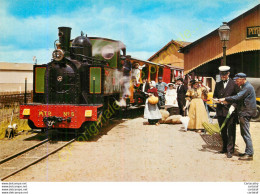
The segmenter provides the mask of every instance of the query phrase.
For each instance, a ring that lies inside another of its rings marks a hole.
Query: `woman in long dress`
[[[168,85],[168,89],[166,91],[165,98],[166,100],[165,105],[170,105],[174,107],[178,107],[177,97],[177,93],[175,85],[173,83],[169,83]]]
[[[159,125],[158,121],[162,118],[162,116],[160,112],[157,104],[150,104],[148,101],[148,99],[146,99],[145,107],[144,112],[144,118],[147,119],[148,119],[149,124],[154,125],[154,124]],[[153,96],[151,95],[158,97],[158,93],[156,88],[156,84],[155,81],[151,81],[150,84],[150,89],[148,89],[147,94],[148,92],[148,96]]]
[[[195,130],[198,132],[200,132],[203,128],[202,123],[204,122],[208,122],[208,115],[205,108],[204,103],[202,99],[203,94],[207,94],[207,89],[204,87],[200,87],[199,85],[199,81],[195,80],[191,80],[190,82],[191,86],[191,89],[188,90],[186,94],[186,104],[184,108],[185,109],[189,106],[190,106],[189,109],[188,117],[190,118],[188,125],[188,129],[191,130]]]

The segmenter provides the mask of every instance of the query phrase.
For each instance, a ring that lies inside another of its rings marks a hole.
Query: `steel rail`
[[[15,174],[29,167],[34,164],[35,164],[42,160],[46,158],[50,155],[53,154],[61,149],[66,146],[70,144],[76,140],[76,138],[75,138],[71,140],[65,144],[59,147],[53,151],[47,154],[36,160],[21,168],[1,178],[1,182],[2,181]]]
[[[37,144],[25,149],[25,150],[22,151],[12,155],[4,159],[0,160],[0,164],[2,164],[16,157],[29,151],[47,142],[51,140],[50,139],[46,139],[42,141]]]

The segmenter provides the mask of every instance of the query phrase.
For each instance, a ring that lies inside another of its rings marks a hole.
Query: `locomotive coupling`
[[[59,122],[68,121],[66,122],[71,122],[71,117],[69,117],[65,119],[65,118],[53,116],[54,117],[45,117],[44,116],[43,121],[48,128],[52,127],[54,125]]]

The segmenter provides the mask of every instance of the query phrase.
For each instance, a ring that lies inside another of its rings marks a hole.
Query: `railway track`
[[[35,164],[53,154],[76,140],[76,138],[74,138],[67,142],[54,142],[49,139],[46,139],[37,144],[26,149],[13,155],[1,160],[0,163],[0,172],[1,182],[9,177],[14,175],[19,172]]]
[[[68,141],[53,141],[49,138],[42,141],[22,151],[0,160],[0,177],[1,181],[2,181],[31,166],[46,158],[50,155],[53,154],[68,145],[75,141],[76,141],[76,137]],[[123,114],[121,118],[134,118],[139,115],[143,113],[143,107],[134,107],[129,109],[128,109],[127,113]]]

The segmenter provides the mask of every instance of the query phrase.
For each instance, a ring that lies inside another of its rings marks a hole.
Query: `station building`
[[[226,64],[231,67],[231,77],[237,73],[242,72],[246,73],[250,77],[260,77],[260,3],[258,5],[230,21],[226,23],[230,28],[230,38],[227,43],[226,58]],[[184,73],[185,75],[189,74],[193,76],[206,76],[216,78],[216,76],[219,72],[218,68],[222,63],[223,59],[223,52],[222,43],[219,36],[217,27],[217,29],[186,46],[180,49],[180,52],[184,54]]]

